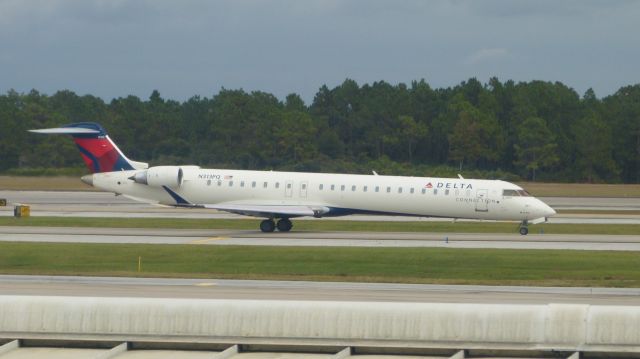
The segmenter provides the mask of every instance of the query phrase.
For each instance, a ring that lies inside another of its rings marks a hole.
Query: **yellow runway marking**
[[[206,244],[212,241],[228,239],[230,237],[210,237],[212,238],[201,239],[188,242],[188,244]]]
[[[204,283],[200,283],[194,284],[194,286],[203,287],[215,286],[216,284],[217,283],[206,282],[202,282]]]

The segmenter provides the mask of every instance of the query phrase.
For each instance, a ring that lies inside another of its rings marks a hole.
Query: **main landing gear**
[[[264,220],[260,223],[260,228],[262,232],[273,232],[277,228],[281,232],[286,232],[290,231],[293,226],[291,221],[287,218],[283,218],[277,221],[277,225],[272,219],[268,219]]]
[[[521,224],[519,228],[519,233],[522,235],[527,235],[528,233],[528,223],[525,219]]]
[[[273,232],[275,229],[275,224],[273,220],[269,219],[265,220],[263,220],[260,224],[260,228],[262,232]]]

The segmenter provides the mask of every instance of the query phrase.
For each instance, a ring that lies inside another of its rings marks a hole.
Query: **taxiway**
[[[640,251],[640,235],[532,234],[525,236],[517,234],[449,233],[368,232],[276,232],[267,234],[254,230],[220,230],[112,228],[48,227],[1,226],[0,231],[0,241],[35,242],[90,243],[167,244],[223,245],[270,246],[321,246],[344,247],[412,247],[534,249],[595,250],[620,251]]]
[[[615,305],[637,305],[640,300],[640,288],[592,288],[494,286],[373,283],[246,280],[143,278],[111,277],[36,276],[0,275],[0,293],[7,295],[120,297],[266,300],[290,300],[384,302],[478,303],[495,304],[538,304],[561,303]]]

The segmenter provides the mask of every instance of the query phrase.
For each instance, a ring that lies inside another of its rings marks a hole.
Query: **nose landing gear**
[[[527,235],[528,233],[528,222],[529,221],[525,220],[520,224],[519,231],[519,233],[522,235]]]

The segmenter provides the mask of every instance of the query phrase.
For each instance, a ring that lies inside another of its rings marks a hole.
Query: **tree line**
[[[502,82],[492,77],[486,84],[472,78],[453,87],[433,88],[424,80],[392,85],[383,81],[360,85],[349,78],[334,88],[322,86],[308,105],[294,92],[282,100],[267,92],[222,89],[210,98],[194,96],[183,102],[165,99],[155,90],[146,101],[135,96],[120,97],[107,102],[93,95],[80,96],[66,89],[47,96],[35,90],[23,94],[12,90],[0,96],[0,173],[28,173],[32,169],[71,168],[76,171],[81,162],[74,144],[67,138],[29,134],[26,129],[52,127],[72,122],[89,121],[101,123],[128,157],[153,164],[194,164],[211,167],[331,172],[368,173],[372,170],[388,175],[449,176],[460,173],[467,177],[497,178],[542,181],[640,183],[640,84],[620,88],[616,93],[599,99],[591,88],[581,96],[571,88],[559,82]]]

